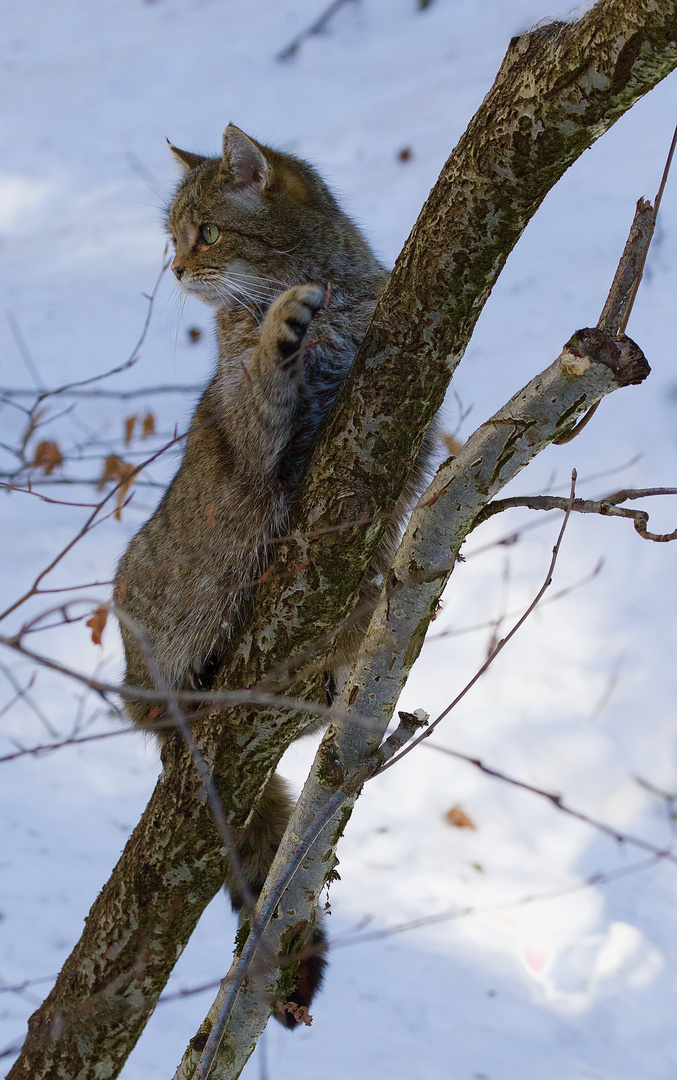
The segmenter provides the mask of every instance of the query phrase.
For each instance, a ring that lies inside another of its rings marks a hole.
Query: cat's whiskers
[[[226,284],[231,284],[242,288],[252,296],[258,296],[267,301],[271,301],[277,297],[288,285],[280,282],[278,287],[271,287],[255,275],[242,274],[232,270],[228,270],[220,279]]]
[[[260,296],[240,282],[234,281],[227,276],[223,276],[220,280],[220,285],[234,296],[241,297],[258,307],[265,306],[269,299]]]
[[[227,271],[228,275],[251,281],[263,285],[269,283],[277,287],[284,288],[288,288],[288,282],[258,273],[253,274],[236,270],[230,266]]]
[[[176,289],[174,293],[175,299],[174,309],[172,313],[172,321],[174,324],[174,331],[173,352],[175,359],[178,353],[179,337],[180,331],[187,299],[187,295]]]
[[[173,337],[172,346],[172,354],[176,355],[180,325],[186,300],[186,294],[178,289],[174,289],[163,298],[162,308],[167,314],[167,337],[171,340]]]
[[[278,294],[273,294],[263,293],[249,287],[243,283],[227,279],[222,282],[225,287],[246,297],[252,301],[260,304],[266,307]]]
[[[291,248],[286,250],[284,249],[278,249],[271,246],[271,250],[277,254],[286,255],[290,255],[296,251],[302,245],[303,241],[301,240]]]
[[[220,276],[219,283],[235,295],[241,296],[260,307],[265,308],[284,290],[274,290],[259,284],[256,279],[246,275],[229,272]]]
[[[212,280],[210,283],[217,295],[225,302],[238,304],[243,307],[249,312],[257,323],[260,319],[260,312],[257,314],[237,292],[235,287],[222,281]]]

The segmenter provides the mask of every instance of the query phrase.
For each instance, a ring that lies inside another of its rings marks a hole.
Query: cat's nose
[[[174,274],[178,280],[181,280],[186,268],[180,265],[174,264],[172,268]]]

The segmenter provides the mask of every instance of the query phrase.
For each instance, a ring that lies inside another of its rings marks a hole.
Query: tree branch
[[[677,488],[651,488],[647,489],[624,489],[597,500],[575,499],[571,508],[573,512],[631,519],[637,532],[642,538],[656,542],[668,542],[677,539],[677,528],[668,534],[658,534],[648,531],[649,514],[641,510],[633,510],[617,505],[622,502],[661,495],[677,495]],[[499,500],[495,500],[486,506],[479,517],[478,523],[508,509],[519,507],[541,510],[567,509],[567,500],[560,497],[550,496],[521,496]]]
[[[334,16],[349,0],[333,0],[319,17],[308,27],[303,30],[286,46],[275,56],[277,60],[283,62],[292,59],[298,52],[305,39],[313,35],[321,34],[327,27]]]

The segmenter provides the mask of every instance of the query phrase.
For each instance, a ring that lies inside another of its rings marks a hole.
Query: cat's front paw
[[[326,286],[315,284],[293,286],[275,300],[265,317],[262,329],[262,344],[274,360],[275,366],[284,370],[288,370],[296,365],[300,359],[303,340],[313,318],[328,303],[328,290]]]

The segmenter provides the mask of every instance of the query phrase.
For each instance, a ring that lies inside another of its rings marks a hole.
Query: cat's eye
[[[201,229],[201,233],[202,237],[207,244],[213,244],[219,239],[220,231],[216,225],[210,224],[204,224]]]

